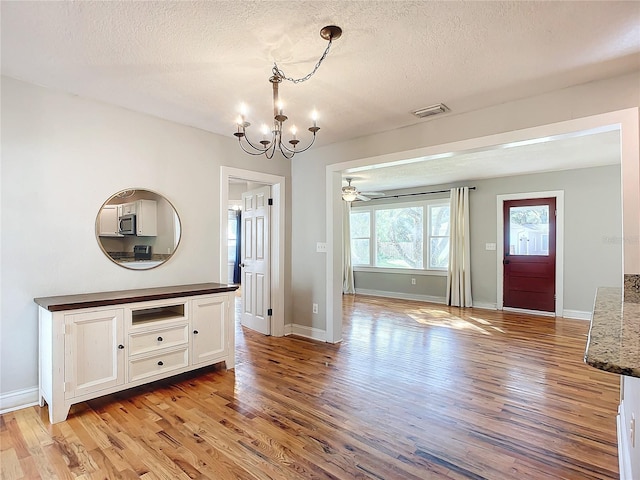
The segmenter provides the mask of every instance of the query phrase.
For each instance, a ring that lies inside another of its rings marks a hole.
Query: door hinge
[[[269,206],[273,206],[273,199],[271,198],[268,199],[268,204]]]
[[[270,307],[267,311],[267,316],[271,316],[273,315],[273,311]]]

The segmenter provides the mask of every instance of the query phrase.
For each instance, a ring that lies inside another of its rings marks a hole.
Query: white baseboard
[[[446,304],[446,300],[444,297],[440,297],[425,295],[415,294],[411,294],[400,292],[381,291],[377,290],[362,289],[356,288],[356,294],[375,296],[381,297],[403,299],[420,301],[441,304]]]
[[[291,324],[285,324],[284,327],[284,336],[291,335],[292,333],[293,325]]]
[[[618,449],[620,480],[634,480],[632,476],[631,458],[631,454],[629,442],[629,437],[625,429],[626,425],[628,424],[624,416],[623,400],[618,409],[618,414],[616,418],[617,427]]]
[[[473,301],[473,308],[485,309],[492,310],[497,310],[497,304],[495,303],[489,303],[479,302]]]
[[[315,340],[326,342],[326,331],[317,328],[299,325],[295,324],[291,324],[291,332],[288,334],[291,334]]]
[[[554,317],[556,316],[554,312],[546,312],[534,310],[508,307],[503,307],[503,311],[515,313],[521,313],[531,315],[543,316],[548,317]]]
[[[577,319],[590,321],[592,318],[592,313],[587,311],[583,311],[573,310],[564,309],[562,314],[563,318]]]
[[[39,391],[38,387],[34,387],[27,389],[14,391],[6,393],[0,394],[0,414],[2,414],[39,404]]]

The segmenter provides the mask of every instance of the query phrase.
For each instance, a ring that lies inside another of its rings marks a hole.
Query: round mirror
[[[96,236],[101,249],[110,260],[124,268],[139,270],[155,268],[168,260],[176,250],[180,240],[181,230],[180,220],[173,205],[163,196],[148,190],[129,189],[118,192],[109,198],[101,207],[96,219]]]

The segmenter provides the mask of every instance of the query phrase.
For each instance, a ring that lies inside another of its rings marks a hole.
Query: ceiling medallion
[[[273,125],[271,129],[264,123],[261,128],[262,138],[259,142],[251,141],[247,135],[247,128],[251,125],[245,118],[245,108],[241,106],[241,113],[237,120],[237,130],[234,134],[237,138],[242,149],[247,153],[253,155],[265,155],[270,160],[278,149],[284,157],[291,158],[297,153],[306,151],[313,145],[317,133],[320,129],[317,125],[317,111],[312,113],[313,125],[307,129],[314,135],[309,144],[303,148],[297,148],[300,142],[297,138],[297,128],[293,124],[290,130],[292,139],[288,140],[290,147],[283,140],[283,124],[289,118],[284,114],[282,102],[280,102],[278,86],[284,79],[293,83],[301,83],[312,77],[328,54],[332,43],[342,35],[342,29],[337,26],[325,26],[320,32],[320,36],[329,42],[327,47],[312,71],[304,77],[297,79],[287,77],[275,62],[269,81],[272,85],[273,97]]]

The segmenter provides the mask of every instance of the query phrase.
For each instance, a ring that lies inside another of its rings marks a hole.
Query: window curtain
[[[350,224],[351,202],[343,201],[343,230],[342,228],[343,236],[343,294],[355,294],[355,287],[353,269],[351,259],[351,245]]]
[[[242,213],[239,208],[236,212],[236,251],[234,264],[233,275],[233,284],[241,284],[241,270],[240,265],[241,251],[241,239]]]
[[[446,296],[448,305],[466,307],[472,307],[471,284],[470,256],[469,215],[469,187],[451,188],[450,201],[450,230],[449,261],[447,279],[447,292]]]

